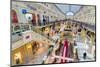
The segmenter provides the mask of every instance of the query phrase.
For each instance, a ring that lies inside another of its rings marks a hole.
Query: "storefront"
[[[27,63],[32,59],[34,58],[34,53],[35,55],[36,51],[39,47],[36,46],[39,46],[39,43],[35,41],[31,41],[33,42],[30,42],[18,48],[13,50],[12,53],[12,60],[13,64],[12,62],[13,65],[18,64],[23,64]]]
[[[18,64],[23,64],[24,62],[25,56],[27,55],[25,50],[25,46],[23,46],[21,47],[16,49],[12,51],[12,63],[13,65]]]

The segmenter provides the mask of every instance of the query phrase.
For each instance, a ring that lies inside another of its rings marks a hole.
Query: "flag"
[[[64,41],[62,52],[62,57],[64,58],[68,57],[68,42],[69,41],[65,40]],[[65,59],[61,59],[61,63],[66,63],[68,61]]]

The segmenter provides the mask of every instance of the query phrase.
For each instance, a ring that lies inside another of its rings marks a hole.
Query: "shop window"
[[[47,24],[46,23],[46,20],[44,14],[43,16],[43,25]]]
[[[27,59],[31,60],[33,56],[32,51],[32,47],[30,43],[28,44],[27,45],[27,53],[29,58]]]
[[[32,43],[32,47],[33,55],[35,54],[39,47],[39,43],[35,41]]]
[[[25,31],[30,30],[29,25],[26,24],[22,24],[21,27],[22,30]]]
[[[15,10],[13,10],[11,11],[12,23],[18,23],[18,21],[17,14]]]
[[[35,14],[32,13],[32,24],[35,25],[36,25],[36,18]]]
[[[39,25],[41,25],[40,20],[40,16],[41,15],[37,14],[37,20]]]
[[[32,48],[31,47],[31,45],[27,46],[28,49]]]

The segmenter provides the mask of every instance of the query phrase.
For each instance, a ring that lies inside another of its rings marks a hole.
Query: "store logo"
[[[25,14],[27,13],[27,10],[26,9],[22,9],[22,13]]]
[[[30,37],[31,36],[26,36],[26,39],[29,39]]]

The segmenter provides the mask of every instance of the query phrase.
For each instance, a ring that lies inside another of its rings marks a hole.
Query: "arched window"
[[[69,16],[73,16],[75,14],[73,12],[69,12],[65,15]]]
[[[15,10],[12,10],[11,13],[11,17],[12,23],[18,23],[18,21],[17,14]]]

